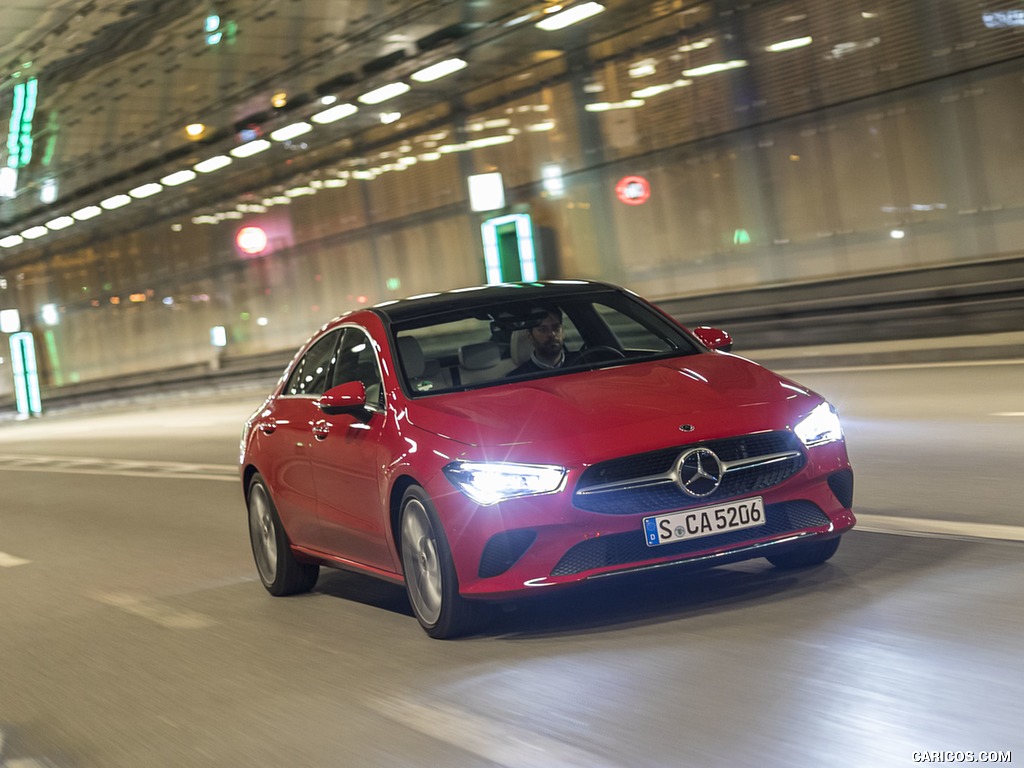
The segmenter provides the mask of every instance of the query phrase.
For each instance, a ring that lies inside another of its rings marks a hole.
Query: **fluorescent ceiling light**
[[[601,112],[622,109],[629,109],[641,107],[645,103],[643,99],[630,99],[620,102],[611,103],[609,102],[601,102],[585,105],[585,110],[589,112]]]
[[[680,52],[690,52],[703,49],[709,47],[714,42],[714,38],[705,38],[697,41],[679,46],[677,50]]]
[[[633,99],[647,99],[675,89],[680,87],[684,87],[692,84],[692,80],[681,79],[670,83],[646,87],[632,92],[630,94]]]
[[[695,77],[707,75],[739,68],[746,67],[748,63],[746,60],[732,60],[725,62],[720,62],[686,70],[681,73],[686,77]]]
[[[504,144],[514,141],[514,136],[506,134],[496,136],[473,139],[466,142],[467,147],[474,149]]]
[[[356,106],[349,103],[338,104],[315,114],[310,119],[317,124],[326,124],[331,123],[355,114],[359,110]]]
[[[778,42],[767,46],[765,50],[769,52],[778,52],[790,50],[810,45],[814,40],[810,35],[804,37],[796,38]]]
[[[503,26],[507,28],[509,27],[513,27],[530,20],[536,16],[536,13],[531,11],[504,23]]]
[[[11,235],[0,239],[0,247],[11,248],[21,244],[25,240],[19,235]]]
[[[23,238],[28,239],[35,239],[50,233],[45,226],[34,226],[20,233]]]
[[[160,183],[152,182],[137,187],[130,190],[128,194],[138,199],[146,198],[159,193],[164,189]]]
[[[230,150],[230,154],[237,158],[246,158],[269,149],[271,145],[270,141],[263,139],[257,139],[241,145]]]
[[[233,161],[228,155],[216,155],[198,163],[193,166],[194,170],[204,173],[210,173],[230,165]]]
[[[177,186],[188,182],[196,178],[197,174],[193,171],[189,169],[185,169],[161,178],[161,183],[167,186]]]
[[[271,133],[270,138],[275,141],[284,142],[305,134],[311,131],[312,127],[309,123],[303,122],[297,122],[281,128]]]
[[[54,231],[58,231],[73,225],[76,222],[69,216],[65,215],[56,218],[46,223],[46,227]]]
[[[547,31],[559,30],[589,18],[605,10],[604,6],[596,2],[583,2],[542,20],[536,24],[537,28]]]
[[[100,202],[101,207],[107,210],[114,210],[125,206],[134,201],[126,194],[118,194],[110,197]]]
[[[422,83],[434,81],[454,73],[468,66],[465,60],[456,57],[444,60],[420,70],[412,74],[411,78],[416,81]]]
[[[373,90],[358,97],[358,100],[362,103],[370,105],[378,104],[401,95],[409,91],[411,87],[407,83],[401,82],[394,82]]]
[[[76,211],[72,212],[71,216],[78,221],[84,221],[94,218],[102,213],[102,209],[95,205],[91,205],[82,208]]]
[[[636,62],[629,67],[628,73],[631,78],[637,78],[644,77],[656,74],[656,68],[657,60],[650,58]]]

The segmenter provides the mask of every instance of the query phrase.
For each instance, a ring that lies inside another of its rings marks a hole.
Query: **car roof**
[[[397,323],[443,313],[482,306],[500,305],[512,302],[536,302],[541,303],[571,296],[622,291],[619,287],[606,283],[582,280],[551,280],[534,282],[506,283],[476,286],[420,295],[374,305],[371,309],[389,322]]]

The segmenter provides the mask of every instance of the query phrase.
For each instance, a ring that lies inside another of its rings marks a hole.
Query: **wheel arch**
[[[410,475],[404,474],[397,477],[391,488],[388,505],[390,530],[396,553],[401,563],[401,539],[400,530],[401,506],[402,498],[409,487],[416,485],[423,485]]]
[[[244,498],[248,501],[248,492],[253,476],[259,472],[256,466],[252,464],[247,464],[244,468],[242,474],[242,490]]]

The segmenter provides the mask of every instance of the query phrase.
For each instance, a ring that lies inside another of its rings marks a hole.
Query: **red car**
[[[761,556],[783,569],[820,563],[833,556],[843,533],[853,527],[853,475],[836,409],[814,392],[731,353],[729,335],[711,327],[688,330],[654,306],[621,288],[592,281],[555,281],[478,287],[415,297],[345,314],[322,327],[299,351],[274,391],[245,424],[240,459],[252,547],[261,581],[274,596],[312,590],[321,566],[352,569],[405,585],[414,613],[429,636],[446,639],[473,628],[480,601],[506,599],[590,580],[687,563],[712,566]]]

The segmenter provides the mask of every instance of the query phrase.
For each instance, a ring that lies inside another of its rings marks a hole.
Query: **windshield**
[[[624,294],[610,292],[566,297],[538,303],[509,303],[480,306],[409,320],[394,326],[397,355],[407,392],[414,397],[613,365],[631,364],[651,359],[699,353],[700,349],[685,333],[647,305]]]

